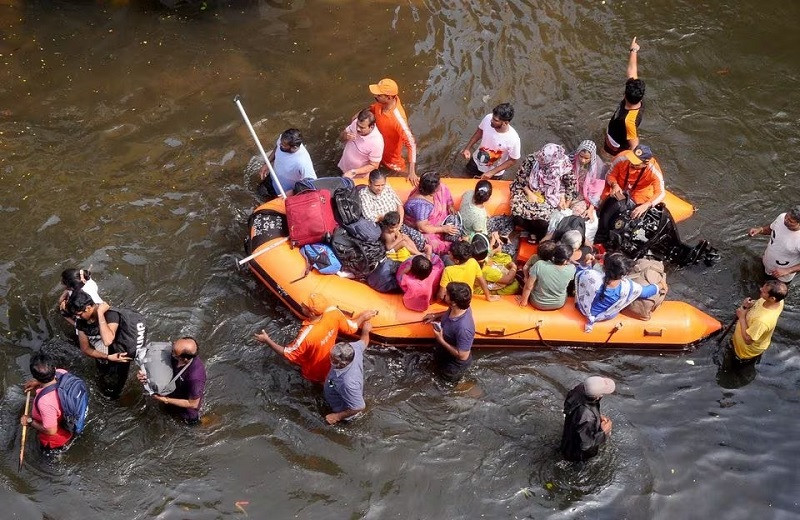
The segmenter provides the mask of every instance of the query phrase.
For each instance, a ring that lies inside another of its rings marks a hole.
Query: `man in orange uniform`
[[[277,353],[300,367],[302,376],[310,381],[322,384],[331,368],[330,361],[330,352],[337,340],[338,332],[353,334],[367,321],[376,315],[377,311],[364,311],[352,319],[348,319],[337,307],[331,306],[324,296],[317,294],[312,294],[309,298],[309,304],[304,306],[304,310],[309,317],[304,323],[296,338],[285,347],[274,342],[264,329],[254,336],[256,340],[267,345]]]
[[[369,85],[370,92],[375,96],[376,103],[371,104],[370,109],[376,117],[376,124],[384,140],[384,150],[381,165],[391,170],[399,172],[408,171],[407,180],[416,187],[418,180],[416,173],[416,141],[410,129],[405,111],[398,96],[399,89],[397,83],[393,79],[383,78],[378,83]],[[408,165],[401,154],[404,144],[407,149],[408,159]]]
[[[621,152],[612,163],[610,171],[606,179],[608,197],[601,206],[599,213],[599,229],[594,241],[602,243],[607,239],[609,227],[619,213],[633,205],[630,215],[632,219],[637,219],[644,215],[649,209],[662,202],[665,196],[665,190],[663,176],[660,166],[654,157],[649,146],[639,144],[634,150]]]

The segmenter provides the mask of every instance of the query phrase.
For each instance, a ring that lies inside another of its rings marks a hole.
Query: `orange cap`
[[[317,315],[322,315],[327,308],[330,307],[330,303],[327,297],[321,294],[317,293],[311,293],[308,298],[308,302],[307,306],[311,311]]]
[[[399,90],[397,84],[393,79],[385,78],[380,80],[377,84],[373,84],[369,85],[370,92],[374,95],[378,95],[382,94],[385,95],[394,96],[398,95]]]

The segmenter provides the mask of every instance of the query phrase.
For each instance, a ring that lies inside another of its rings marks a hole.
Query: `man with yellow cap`
[[[398,95],[399,91],[397,83],[393,79],[383,78],[378,83],[369,85],[369,90],[375,97],[376,102],[371,105],[370,109],[375,116],[377,128],[385,140],[381,165],[393,171],[402,172],[407,171],[407,178],[412,185],[416,186],[418,179],[416,172],[417,151],[415,138],[411,132],[406,114]],[[407,164],[402,154],[403,145],[407,148],[408,159]]]
[[[303,377],[313,382],[322,384],[331,368],[330,361],[330,351],[336,343],[338,332],[353,334],[366,322],[377,315],[377,311],[363,311],[352,319],[348,319],[337,307],[331,305],[326,297],[320,294],[313,293],[309,297],[308,305],[303,305],[304,312],[308,316],[297,336],[292,342],[284,347],[271,339],[267,332],[263,329],[254,336],[256,340],[268,346],[277,353],[300,367]]]

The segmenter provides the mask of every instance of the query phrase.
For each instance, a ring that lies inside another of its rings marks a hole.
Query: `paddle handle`
[[[734,319],[727,325],[719,339],[717,343],[718,346],[723,344],[723,341],[734,327],[738,321],[738,317],[734,317]]]
[[[267,252],[284,243],[288,241],[288,237],[284,237],[279,240],[260,250],[238,261],[238,265],[243,265],[249,262],[255,258]]]
[[[20,471],[22,467],[24,458],[25,447],[27,434],[28,425],[24,424],[22,427],[22,431],[19,461],[18,471]],[[30,390],[26,392],[26,401],[24,411],[24,415],[27,416],[30,410],[30,402],[31,392]]]
[[[237,94],[233,100],[239,111],[250,133],[256,144],[259,151],[269,170],[271,177],[278,189],[280,197],[284,199],[287,197],[282,187],[275,171],[249,119],[241,102],[241,97]]]

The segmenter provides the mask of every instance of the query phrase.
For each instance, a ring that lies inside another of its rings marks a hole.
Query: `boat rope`
[[[515,332],[505,333],[504,329],[496,332],[488,330],[484,333],[476,331],[476,336],[487,337],[493,337],[504,338],[517,335],[534,330],[537,334],[542,345],[548,348],[554,348],[543,339],[540,328],[543,324],[543,320],[539,320],[536,325]]]
[[[604,346],[608,344],[611,339],[614,335],[616,333],[623,328],[623,322],[619,322],[610,332],[608,338],[604,341]]]
[[[394,327],[404,326],[408,325],[424,323],[426,321],[424,320],[415,320],[417,321],[413,321],[397,323],[382,325],[372,327],[372,330]]]

